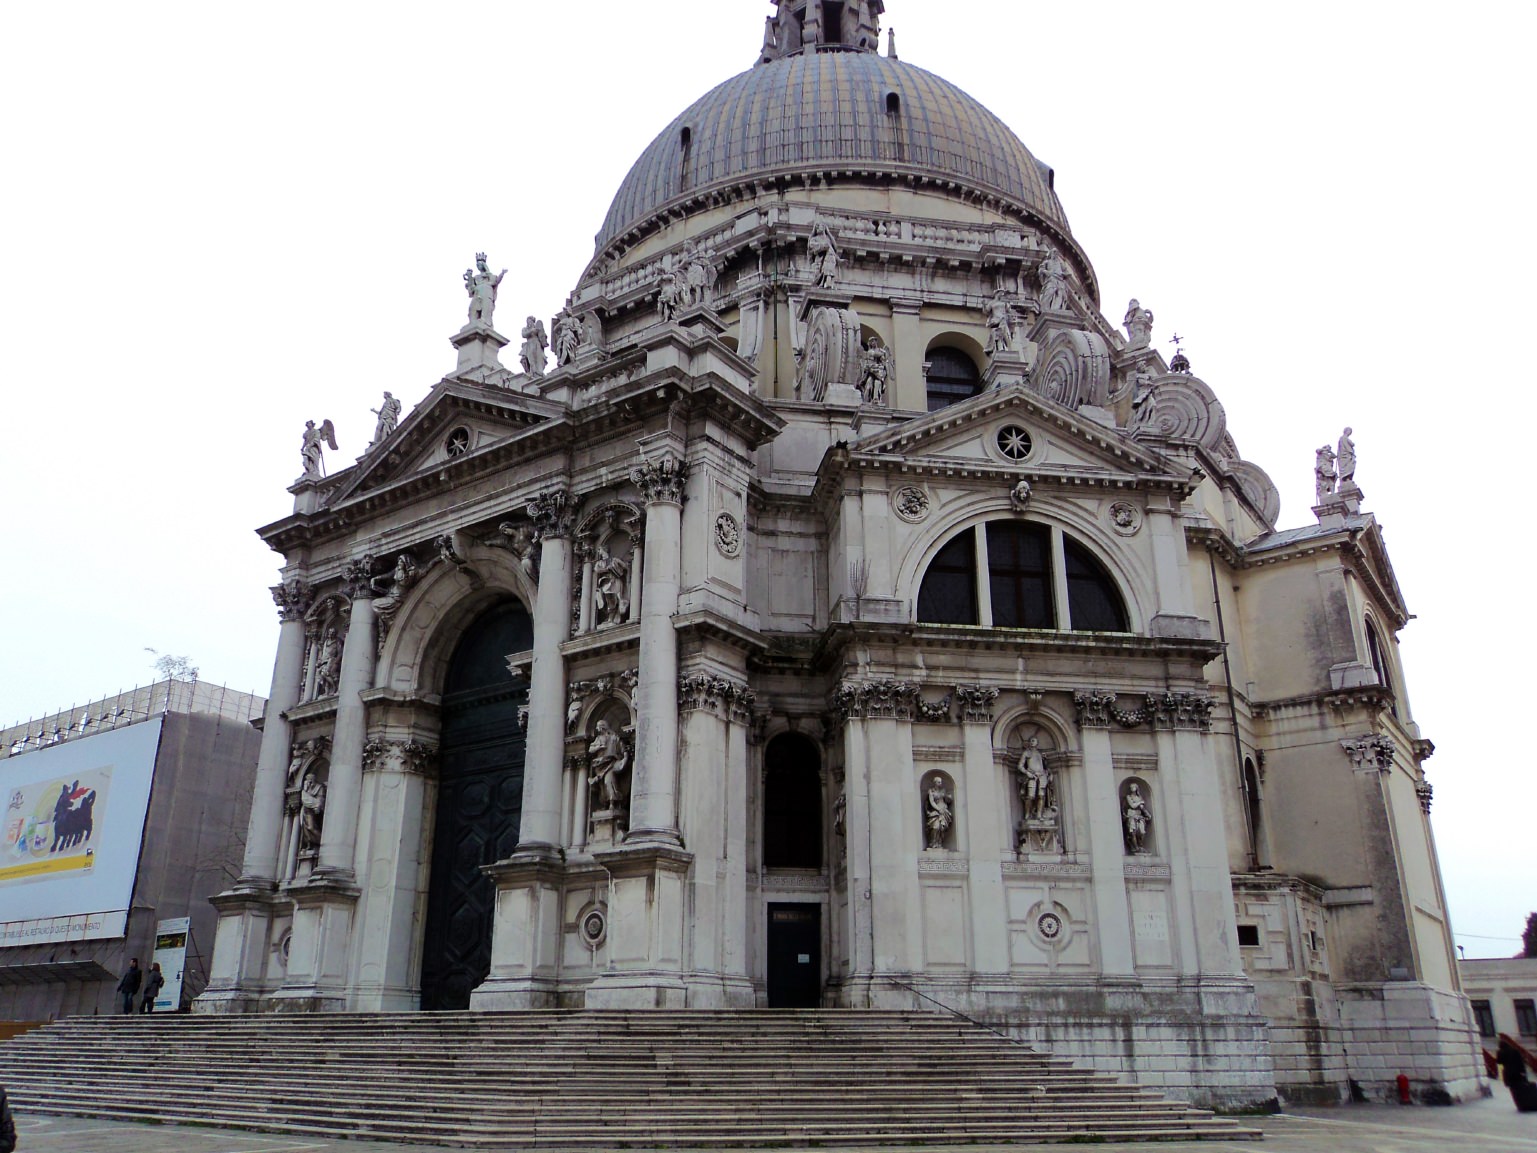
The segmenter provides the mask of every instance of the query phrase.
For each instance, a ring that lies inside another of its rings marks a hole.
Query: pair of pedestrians
[[[121,1013],[126,1014],[134,1013],[134,999],[143,984],[144,990],[139,1011],[152,1014],[157,997],[166,982],[159,963],[153,963],[146,983],[137,958],[131,958],[128,970],[124,973],[115,990],[121,996]]]

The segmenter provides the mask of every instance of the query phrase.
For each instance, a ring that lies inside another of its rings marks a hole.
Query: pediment
[[[433,472],[480,454],[525,433],[531,427],[551,419],[562,411],[559,405],[541,398],[500,388],[447,379],[439,383],[383,443],[371,447],[359,460],[354,479],[334,497],[333,504],[423,473]]]
[[[1385,540],[1380,526],[1372,516],[1368,525],[1362,532],[1358,541],[1362,560],[1377,586],[1380,598],[1386,602],[1386,607],[1398,617],[1397,624],[1401,628],[1411,617],[1388,554]]]
[[[1187,471],[1171,465],[1156,452],[1134,442],[1124,430],[1118,430],[1044,398],[1022,385],[1007,385],[899,425],[886,427],[849,446],[855,455],[903,456],[911,465],[1025,471],[1035,475],[1089,476],[1149,476],[1187,480]]]

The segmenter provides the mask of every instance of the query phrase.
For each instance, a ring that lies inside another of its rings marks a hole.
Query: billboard
[[[122,936],[132,894],[162,723],[159,717],[123,728],[74,739],[0,762],[0,946]]]

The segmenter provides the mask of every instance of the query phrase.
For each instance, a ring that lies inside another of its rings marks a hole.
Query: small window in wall
[[[1515,1012],[1517,1031],[1522,1036],[1537,1036],[1537,1007],[1532,999],[1516,999],[1513,1003]]]
[[[981,377],[978,368],[969,356],[958,348],[942,346],[930,350],[926,365],[926,380],[928,411],[933,412],[978,394],[981,390]]]
[[[978,612],[974,531],[968,530],[959,534],[943,547],[930,564],[920,587],[917,619],[924,622],[950,624],[978,624]]]
[[[1238,942],[1241,947],[1248,948],[1258,948],[1261,944],[1259,925],[1254,924],[1239,924],[1237,928]]]
[[[1495,1038],[1497,1032],[1491,1004],[1488,1000],[1472,1000],[1471,1004],[1477,1028],[1481,1037]]]

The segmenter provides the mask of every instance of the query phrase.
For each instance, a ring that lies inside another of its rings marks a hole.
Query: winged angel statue
[[[334,426],[331,420],[325,419],[317,429],[315,421],[307,421],[302,444],[303,476],[306,479],[321,479],[324,475],[322,445],[327,446],[334,451],[338,450]]]

